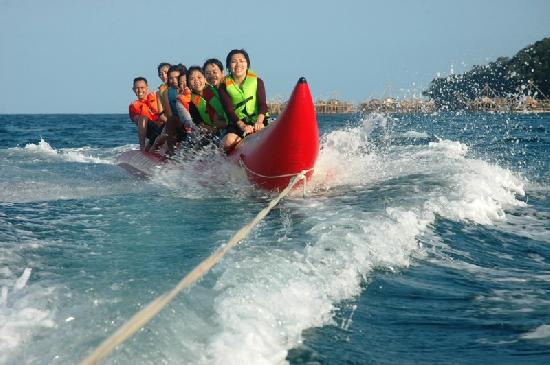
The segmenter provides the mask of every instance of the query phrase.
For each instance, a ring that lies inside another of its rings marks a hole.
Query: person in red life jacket
[[[217,59],[213,58],[205,61],[203,65],[203,69],[204,75],[208,84],[212,86],[217,90],[220,86],[223,81],[224,77],[224,68],[222,63]]]
[[[191,98],[191,102],[189,110],[194,123],[200,128],[212,136],[217,135],[227,126],[224,111],[218,96],[217,91],[214,87],[207,85],[205,76],[200,66],[193,66],[189,68],[187,76],[187,83],[192,91]]]
[[[138,136],[141,151],[148,151],[150,146],[154,143],[155,139],[160,135],[163,127],[163,122],[159,120],[159,115],[157,99],[155,93],[149,93],[147,81],[144,77],[135,77],[133,84],[133,90],[137,98],[137,99],[129,105],[129,117],[138,126]],[[146,139],[148,139],[148,143],[146,143]]]
[[[250,65],[250,61],[247,52],[243,49],[238,50],[236,49],[229,52],[226,58],[226,66],[229,72],[220,86],[219,91],[220,99],[228,118],[229,122],[227,129],[227,134],[224,141],[224,150],[228,153],[245,135],[257,132],[264,128],[267,122],[266,116],[267,112],[267,106],[264,82],[255,73],[249,69]]]
[[[179,117],[181,122],[186,125],[187,129],[192,126],[187,126],[188,122],[192,122],[189,112],[190,112],[190,106],[192,90],[188,87],[187,78],[188,71],[186,68],[183,73],[182,71],[178,77],[178,92],[176,96],[176,102],[175,104],[176,108],[176,112]]]

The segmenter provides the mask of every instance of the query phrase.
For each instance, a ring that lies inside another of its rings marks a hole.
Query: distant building
[[[318,100],[314,103],[316,114],[348,114],[353,113],[356,111],[353,103],[339,100],[337,99],[330,99],[326,101],[322,100]]]
[[[487,112],[508,113],[512,112],[527,113],[550,113],[550,100],[532,84],[529,85],[527,96],[523,95],[511,97],[495,97],[496,93],[486,85],[481,91],[475,99],[466,101],[466,110],[472,111]],[[536,99],[531,95],[535,93],[531,89],[535,89],[539,91],[543,97],[543,99]]]
[[[267,102],[268,112],[272,115],[277,115],[281,113],[284,109],[286,106],[286,102],[278,101],[269,101]]]
[[[435,105],[432,100],[416,99],[417,98],[400,100],[390,97],[382,99],[371,99],[359,104],[358,109],[359,112],[370,112],[393,113],[432,113],[435,109]]]

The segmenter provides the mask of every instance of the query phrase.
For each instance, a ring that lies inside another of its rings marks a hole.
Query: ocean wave
[[[4,277],[2,280],[0,302],[0,363],[6,363],[9,357],[11,351],[30,339],[35,333],[41,329],[54,327],[53,312],[44,306],[51,294],[51,288],[41,288],[37,286],[27,287],[28,281],[31,275],[32,269],[27,267],[23,271],[19,277],[9,279]]]
[[[483,161],[467,158],[468,147],[460,142],[444,140],[424,146],[400,146],[381,149],[369,142],[370,127],[363,126],[334,131],[324,136],[316,174],[324,177],[331,176],[329,181],[314,181],[309,191],[336,190],[351,195],[349,202],[346,197],[318,194],[304,202],[295,196],[289,203],[302,218],[301,225],[310,226],[305,239],[307,243],[303,248],[265,250],[265,245],[277,247],[276,238],[256,237],[262,243],[257,245],[247,240],[240,249],[224,261],[214,288],[213,316],[217,319],[219,332],[205,339],[205,345],[196,350],[201,354],[191,358],[190,362],[214,364],[228,364],[247,363],[262,364],[285,363],[288,349],[301,344],[304,329],[333,323],[338,304],[360,294],[363,282],[371,277],[373,270],[396,271],[408,267],[417,253],[423,250],[418,238],[429,233],[437,215],[452,220],[492,225],[504,219],[508,209],[526,204],[516,198],[524,194],[523,181],[509,171]],[[370,201],[374,207],[365,211],[364,204],[351,204],[352,199]]]
[[[306,189],[309,199],[301,199],[298,192],[286,200],[272,219],[278,223],[275,231],[265,222],[200,283],[187,291],[185,296],[157,318],[140,336],[155,336],[155,340],[142,339],[125,343],[126,350],[113,354],[113,362],[227,364],[264,364],[285,363],[289,349],[302,344],[305,329],[334,323],[341,303],[358,296],[375,271],[398,271],[408,267],[416,258],[426,254],[423,239],[438,241],[433,229],[438,217],[457,222],[472,223],[494,227],[507,220],[510,211],[527,205],[521,198],[525,193],[525,180],[511,171],[491,163],[470,157],[468,144],[447,139],[438,139],[422,146],[391,144],[390,123],[379,116],[362,120],[359,126],[334,130],[324,135],[314,177]],[[215,159],[205,168],[198,159],[180,162],[178,168],[163,170],[153,177],[152,184],[162,186],[179,197],[202,199],[228,197],[239,203],[238,187],[246,179],[230,177],[227,184],[217,184],[216,174],[228,166]],[[502,272],[472,263],[457,260],[450,263],[460,270],[501,280],[521,280],[512,272]],[[485,297],[476,297],[477,302],[518,299],[517,306],[531,304],[521,301],[511,293],[493,291]],[[47,146],[33,146],[46,156],[55,155]],[[457,247],[447,247],[440,255],[443,262],[447,251],[459,252]],[[174,222],[165,220],[167,213],[160,221],[169,224],[187,224],[185,220]],[[534,330],[532,336],[547,336],[544,326],[541,331]],[[194,237],[183,237],[181,245],[188,244]],[[90,346],[85,334],[78,339]],[[47,312],[43,324],[50,325]],[[372,138],[377,129],[381,138]],[[167,277],[178,275],[168,272]]]
[[[101,149],[89,147],[67,148],[55,149],[47,142],[42,138],[37,144],[29,143],[22,148],[18,147],[7,149],[11,151],[31,153],[48,159],[52,157],[57,160],[63,160],[69,162],[85,163],[104,164],[116,164],[115,157],[122,151],[131,149],[134,146],[128,146],[118,147],[111,149]]]
[[[522,339],[527,340],[541,340],[547,343],[550,343],[550,325],[545,324],[539,326],[535,329],[534,330],[529,332],[522,335],[521,336]]]

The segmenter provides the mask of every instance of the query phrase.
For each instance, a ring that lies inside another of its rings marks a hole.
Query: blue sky
[[[299,0],[257,1],[211,1],[81,0],[0,0],[0,113],[125,113],[132,98],[131,80],[138,75],[148,77],[151,87],[157,87],[156,65],[162,61],[201,64],[207,58],[216,57],[224,61],[228,51],[234,48],[245,48],[251,56],[251,67],[265,80],[268,99],[287,97],[297,79],[303,75],[308,79],[314,98],[336,97],[357,102],[389,92],[394,96],[405,96],[416,89],[418,94],[438,72],[445,76],[453,66],[455,72],[461,72],[476,64],[483,64],[502,56],[511,56],[527,45],[550,35],[550,0],[482,0],[350,1]]]

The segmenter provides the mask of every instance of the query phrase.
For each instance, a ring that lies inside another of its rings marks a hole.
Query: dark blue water
[[[107,359],[106,363],[197,364],[473,364],[547,364],[550,357],[550,116],[485,114],[321,116],[322,150],[305,198],[299,193],[284,200],[225,260],[194,287],[180,294],[171,305]],[[251,189],[239,171],[234,171],[214,155],[209,169],[196,176],[195,160],[183,162],[183,169],[161,171],[150,180],[135,179],[115,164],[117,154],[136,147],[136,128],[122,115],[0,115],[0,356],[0,363],[64,364],[78,362],[142,306],[169,289],[270,202],[271,195]]]

